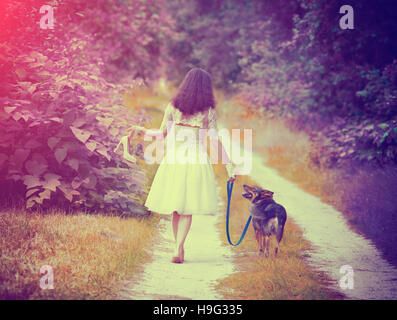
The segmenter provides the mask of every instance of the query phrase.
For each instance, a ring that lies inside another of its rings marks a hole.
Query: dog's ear
[[[260,198],[263,199],[273,199],[273,195],[274,193],[268,190],[262,190],[260,194]]]
[[[246,192],[252,192],[250,193],[254,192],[254,188],[244,184],[243,187]]]

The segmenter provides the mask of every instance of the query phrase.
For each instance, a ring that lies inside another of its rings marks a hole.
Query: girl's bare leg
[[[177,230],[176,244],[175,246],[174,257],[179,257],[179,263],[182,263],[184,259],[184,245],[186,238],[191,226],[192,220],[192,215],[179,215],[179,218]]]
[[[178,227],[179,218],[180,216],[177,211],[174,211],[172,214],[172,218],[171,220],[172,224],[172,228],[174,236],[174,240],[176,244],[177,239]]]

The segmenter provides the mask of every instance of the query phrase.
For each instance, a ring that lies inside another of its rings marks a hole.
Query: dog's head
[[[263,189],[258,186],[254,186],[252,187],[247,185],[243,185],[243,187],[245,191],[246,192],[241,195],[245,198],[249,200],[253,203],[257,203],[265,200],[270,201],[268,200],[273,200],[273,192],[268,190]]]

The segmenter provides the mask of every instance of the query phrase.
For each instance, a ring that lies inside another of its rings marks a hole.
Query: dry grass
[[[119,281],[137,271],[142,264],[150,258],[146,250],[155,231],[158,218],[122,218],[114,216],[79,214],[67,215],[61,211],[54,211],[46,214],[40,213],[30,213],[17,209],[0,212],[0,249],[1,253],[0,264],[0,298],[5,299],[112,299],[117,292]],[[54,271],[54,289],[42,290],[39,285],[41,276],[40,269],[44,264],[52,267]]]
[[[235,262],[239,271],[218,282],[217,288],[223,294],[225,299],[246,299],[250,300],[259,299],[336,299],[343,298],[340,294],[329,289],[326,286],[329,279],[323,274],[309,266],[305,258],[307,251],[311,249],[310,243],[303,238],[302,231],[289,217],[285,227],[284,237],[280,245],[279,257],[275,258],[272,250],[276,241],[273,236],[271,240],[271,254],[269,259],[257,257],[257,245],[252,226],[251,225],[242,243],[233,249],[238,254]],[[241,196],[243,184],[253,185],[253,181],[246,176],[238,176],[238,180],[234,184],[231,207],[230,222],[230,227],[232,242],[236,243],[240,237],[248,217],[248,208],[249,202]],[[225,169],[220,166],[214,166],[218,181],[226,181]],[[228,245],[225,229],[225,221],[218,226],[222,231],[224,244]],[[222,193],[226,204],[226,183],[221,183]]]

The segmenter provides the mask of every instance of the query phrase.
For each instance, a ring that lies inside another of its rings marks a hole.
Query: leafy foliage
[[[387,164],[391,164],[395,162],[397,158],[397,121],[393,120],[385,122],[368,120],[357,122],[348,121],[342,118],[334,120],[333,124],[325,128],[320,132],[314,136],[313,141],[315,144],[311,153],[311,157],[313,162],[320,166],[333,167],[347,161],[351,163],[367,162],[379,167]]]
[[[188,64],[201,66],[211,72],[218,87],[239,91],[236,97],[251,109],[258,110],[268,116],[279,116],[289,118],[295,125],[305,129],[313,136],[313,141],[324,143],[320,157],[336,158],[336,163],[342,163],[346,158],[367,162],[384,163],[397,161],[395,152],[396,142],[393,137],[397,117],[396,78],[397,48],[394,40],[397,21],[393,15],[396,4],[391,0],[374,1],[353,1],[355,27],[353,31],[339,29],[340,7],[346,3],[338,0],[260,1],[189,1],[182,7],[179,1],[172,1],[170,7],[179,12],[176,23],[180,31],[178,40],[169,44],[170,50]],[[172,66],[171,75],[179,68]],[[373,131],[363,129],[374,127]],[[178,69],[182,75],[186,71]],[[377,125],[384,124],[385,129]]]
[[[179,81],[190,66],[199,66],[209,70],[217,87],[234,93],[247,109],[273,117],[285,117],[311,134],[314,145],[312,160],[322,165],[337,166],[346,160],[368,162],[380,165],[397,161],[396,48],[394,38],[397,21],[393,16],[394,2],[389,0],[354,2],[355,30],[339,29],[339,9],[343,2],[338,0],[261,1],[237,0],[224,1],[172,0],[103,0],[93,1],[71,0],[30,0],[22,1],[6,0],[0,6],[0,120],[0,169],[3,192],[22,193],[29,207],[60,201],[72,202],[94,208],[110,206],[124,210],[132,208],[142,192],[145,175],[138,166],[129,166],[111,151],[129,124],[145,121],[145,114],[131,114],[123,105],[123,93],[140,82],[149,83],[166,71],[169,79]],[[44,3],[55,8],[55,29],[39,29],[40,14],[39,9]]]
[[[161,1],[123,1],[100,0],[95,2],[74,0],[66,1],[49,1],[55,8],[56,25],[53,30],[40,30],[38,22],[41,16],[37,12],[44,1],[32,0],[23,2],[9,1],[1,6],[5,19],[1,22],[0,83],[1,102],[0,119],[0,178],[4,196],[9,191],[23,193],[28,208],[53,204],[62,204],[96,209],[103,208],[132,213],[145,213],[138,203],[146,178],[140,166],[126,164],[113,150],[120,137],[131,124],[145,121],[145,114],[133,115],[123,104],[123,94],[133,86],[139,86],[145,77],[155,77],[149,71],[155,69],[148,67],[158,62],[160,44],[166,33],[168,23],[160,23],[164,17],[161,12]],[[144,74],[137,69],[138,64],[146,70]],[[127,77],[125,73],[130,70],[137,71]],[[13,183],[20,187],[12,190]]]

